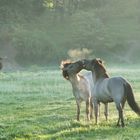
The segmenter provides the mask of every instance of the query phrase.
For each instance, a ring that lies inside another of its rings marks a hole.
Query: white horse
[[[92,78],[92,73],[87,75],[82,75],[78,74],[79,70],[80,72],[82,68],[82,63],[80,61],[75,63],[73,63],[69,61],[62,61],[61,64],[62,73],[65,79],[69,80],[72,86],[73,92],[73,94],[76,100],[77,108],[77,119],[79,122],[80,110],[80,106],[82,101],[85,101],[86,103],[86,112],[87,120],[90,120],[91,116],[92,118],[92,114],[93,106],[91,100],[91,90],[93,88],[89,86],[92,85],[93,87],[93,84],[89,84],[90,80],[88,80],[88,78]]]
[[[114,77],[110,78],[106,71],[106,70],[100,59],[86,60],[81,60],[82,64],[83,62],[83,68],[87,70],[92,71],[94,84],[93,93],[93,99],[95,114],[95,120],[97,124],[98,114],[98,102],[102,102],[102,103],[106,104],[110,102],[115,102],[115,104],[119,114],[117,125],[118,127],[120,124],[120,119],[121,121],[121,126],[124,127],[124,123],[123,112],[124,105],[127,99],[127,101],[132,110],[139,115],[140,115],[140,109],[135,100],[131,86],[124,78],[120,77]]]

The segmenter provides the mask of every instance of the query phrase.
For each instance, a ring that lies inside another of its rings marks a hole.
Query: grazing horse
[[[94,84],[93,93],[93,101],[95,113],[95,120],[97,124],[98,116],[98,102],[107,103],[111,102],[115,102],[116,107],[118,111],[119,116],[117,124],[118,127],[120,124],[120,119],[121,121],[121,126],[124,127],[124,123],[123,112],[124,105],[127,99],[127,101],[132,110],[139,115],[140,115],[140,108],[137,104],[134,97],[131,85],[125,79],[121,77],[114,77],[110,78],[106,71],[106,69],[103,64],[101,59],[97,59],[89,60],[88,60],[85,59],[80,61],[83,63],[83,68],[87,70],[92,71]]]
[[[82,63],[83,62],[79,61],[75,63],[73,63],[69,61],[62,61],[61,64],[60,68],[62,69],[62,73],[64,78],[70,81],[71,85],[72,83],[73,94],[76,100],[77,108],[77,119],[79,122],[80,110],[80,105],[82,101],[85,101],[86,103],[86,112],[87,120],[91,120],[90,119],[92,116],[92,112],[93,106],[91,100],[91,89],[90,85],[94,86],[93,85],[93,84],[88,83],[91,81],[89,79],[91,78],[92,80],[92,73],[84,75],[79,75],[78,72],[82,70],[83,66],[82,67]]]

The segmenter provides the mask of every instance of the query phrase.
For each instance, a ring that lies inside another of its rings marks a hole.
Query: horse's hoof
[[[124,124],[120,125],[121,124],[117,124],[117,127],[121,127],[124,128],[126,126]]]
[[[93,116],[90,116],[90,119],[93,119]]]
[[[120,124],[115,125],[118,127],[120,127]]]

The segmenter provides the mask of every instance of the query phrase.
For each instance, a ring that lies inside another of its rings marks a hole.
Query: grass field
[[[71,86],[69,82],[63,79],[62,75],[60,70],[44,69],[46,70],[28,71],[0,73],[0,140],[23,140],[27,139],[32,140],[82,140],[140,140],[140,119],[130,108],[126,103],[124,114],[126,127],[124,128],[120,128],[116,127],[116,124],[118,116],[117,112],[113,103],[111,103],[109,108],[110,112],[109,116],[109,120],[110,121],[106,122],[103,114],[103,105],[101,105],[101,112],[100,121],[98,125],[94,125],[94,119],[89,122],[86,121],[85,110],[85,106],[83,102],[82,107],[80,118],[81,118],[80,122],[76,122],[76,104],[74,98],[72,94]],[[136,100],[140,106],[140,69],[136,67],[137,68],[131,69],[109,68],[110,75],[121,75],[126,78],[131,82],[133,89],[135,93]]]

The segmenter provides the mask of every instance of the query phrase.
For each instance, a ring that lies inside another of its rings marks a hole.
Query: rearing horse
[[[80,61],[83,63],[83,69],[85,69],[91,71],[92,71],[94,84],[93,93],[92,93],[94,98],[93,99],[94,108],[95,112],[95,120],[97,124],[98,116],[98,102],[107,103],[111,102],[115,102],[116,107],[118,111],[119,116],[117,124],[118,127],[120,124],[120,119],[121,121],[121,126],[124,127],[124,123],[123,112],[124,105],[127,99],[127,101],[132,110],[139,115],[140,115],[140,108],[137,104],[134,97],[131,85],[125,79],[121,77],[112,77],[110,78],[106,71],[101,59],[97,59],[89,60],[88,60],[85,59]]]

